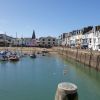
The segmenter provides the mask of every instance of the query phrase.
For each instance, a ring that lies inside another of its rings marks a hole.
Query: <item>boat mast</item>
[[[23,35],[22,33],[21,42],[22,42],[21,45],[21,54],[22,54],[23,42]]]
[[[18,50],[17,45],[17,41],[18,43],[17,38],[17,31],[16,34],[16,45],[15,49],[16,47],[15,51]]]
[[[6,51],[6,33],[5,31],[4,38],[4,48]]]

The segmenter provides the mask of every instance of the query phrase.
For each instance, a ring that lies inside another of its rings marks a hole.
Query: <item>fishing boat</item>
[[[36,58],[36,57],[35,53],[34,53],[29,56],[32,58]]]

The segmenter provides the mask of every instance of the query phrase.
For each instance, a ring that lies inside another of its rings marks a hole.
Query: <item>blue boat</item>
[[[6,51],[1,51],[0,54],[0,60],[3,61],[7,61],[8,60],[7,53]]]

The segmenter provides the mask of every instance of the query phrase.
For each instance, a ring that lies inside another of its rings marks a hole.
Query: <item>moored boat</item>
[[[7,61],[9,59],[5,56],[1,56],[3,57],[0,57],[0,60],[3,61]]]
[[[11,55],[9,58],[10,61],[19,61],[19,57],[16,55]]]
[[[32,58],[36,58],[36,55],[35,54],[31,54],[30,57]]]
[[[8,58],[5,51],[1,51],[3,52],[0,52],[0,60],[3,61],[7,61],[8,59]]]
[[[45,53],[43,53],[42,56],[45,56]]]

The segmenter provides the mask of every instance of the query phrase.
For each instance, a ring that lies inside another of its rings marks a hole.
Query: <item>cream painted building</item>
[[[41,37],[39,38],[40,44],[38,44],[42,47],[51,47],[59,45],[58,44],[58,40],[56,38],[48,36],[49,37]]]

